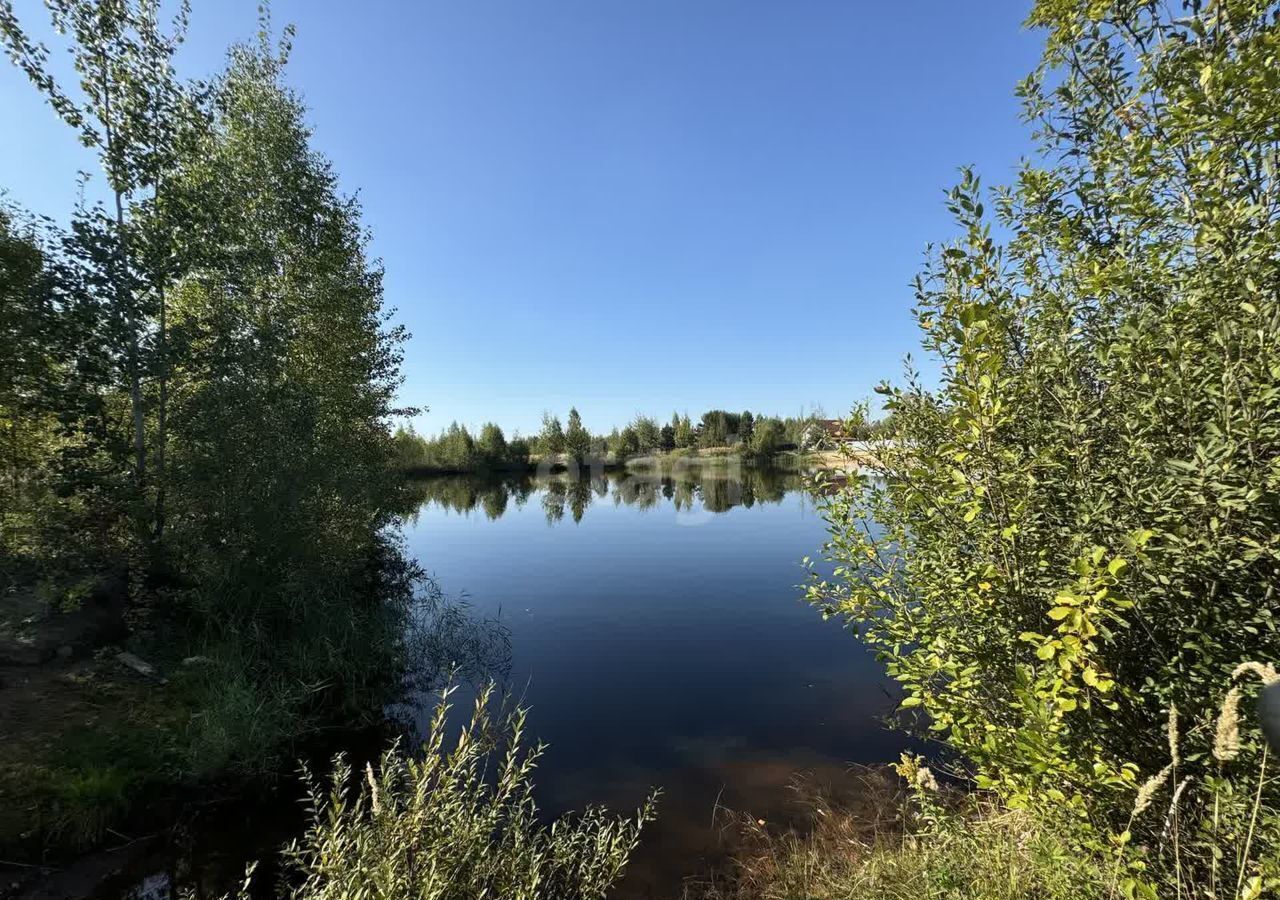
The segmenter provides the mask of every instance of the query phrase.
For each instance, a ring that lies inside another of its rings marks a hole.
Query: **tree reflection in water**
[[[576,524],[593,504],[612,498],[613,503],[648,510],[667,503],[679,512],[700,508],[710,513],[724,513],[736,507],[781,503],[787,492],[804,486],[803,476],[795,472],[760,467],[726,466],[689,466],[682,469],[658,472],[609,470],[578,474],[561,472],[549,474],[446,475],[410,480],[406,486],[405,506],[409,520],[416,520],[418,509],[431,504],[465,516],[479,510],[490,520],[500,519],[512,504],[518,510],[537,494],[548,524],[558,524],[568,514]]]

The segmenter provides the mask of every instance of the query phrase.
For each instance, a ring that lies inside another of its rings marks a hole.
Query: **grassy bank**
[[[944,818],[913,807],[910,799],[901,793],[881,796],[881,808],[852,811],[813,801],[810,829],[775,833],[747,817],[732,824],[734,864],[686,890],[686,900],[917,900],[943,897],[958,900],[1088,900],[1107,896],[1109,870],[1104,858],[1079,854],[1074,843],[1063,836],[1075,827],[1064,815],[1054,823],[1023,810],[1008,810],[953,796]]]
[[[288,770],[299,747],[325,731],[362,729],[384,721],[383,707],[402,692],[410,675],[424,676],[431,664],[419,652],[417,631],[440,618],[440,600],[395,553],[362,566],[361,581],[332,584],[294,617],[288,633],[272,640],[270,653],[229,621],[216,630],[194,622],[159,621],[126,598],[93,590],[73,608],[52,604],[17,586],[10,586],[0,640],[8,650],[0,667],[0,716],[7,739],[0,745],[0,856],[29,862],[65,857],[90,847],[150,810],[172,808],[172,801],[201,783],[255,784]],[[165,594],[170,603],[199,604],[198,597],[180,597],[198,589],[169,587]]]

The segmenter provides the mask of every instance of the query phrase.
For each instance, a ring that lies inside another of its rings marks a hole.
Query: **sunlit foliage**
[[[1022,805],[1047,796],[1109,826],[1126,815],[1136,786],[1168,759],[1150,739],[1172,704],[1192,728],[1208,728],[1219,686],[1241,660],[1280,658],[1276,596],[1280,523],[1280,266],[1280,104],[1280,8],[1270,2],[1167,3],[1040,0],[1029,21],[1047,35],[1043,64],[1020,88],[1042,151],[1009,188],[986,192],[967,170],[947,199],[961,236],[934,253],[916,286],[916,313],[926,349],[942,362],[936,386],[915,379],[882,388],[890,420],[875,448],[880,487],[850,483],[828,507],[837,579],[813,586],[811,597],[827,614],[844,617],[882,653],[922,725],[963,754],[979,783]],[[1203,752],[1182,760],[1186,777],[1209,778],[1216,764]],[[1199,823],[1210,810],[1187,794],[1182,815]],[[1140,821],[1148,836],[1160,833],[1160,821]]]

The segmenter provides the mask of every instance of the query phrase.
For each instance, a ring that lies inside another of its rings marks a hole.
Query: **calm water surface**
[[[909,742],[880,723],[893,704],[891,687],[872,655],[836,622],[826,622],[801,600],[802,557],[817,556],[826,532],[813,498],[795,475],[745,470],[737,476],[688,474],[678,479],[628,475],[573,479],[562,476],[483,481],[450,477],[418,482],[422,504],[405,528],[410,550],[450,595],[465,595],[477,612],[501,617],[512,637],[511,687],[530,707],[531,735],[551,745],[537,773],[538,797],[552,813],[597,802],[623,809],[638,806],[651,785],[664,788],[659,821],[652,829],[626,885],[633,896],[671,895],[674,880],[714,859],[718,844],[717,804],[780,824],[797,813],[791,780],[800,769],[823,781],[836,781],[849,764],[893,761]]]

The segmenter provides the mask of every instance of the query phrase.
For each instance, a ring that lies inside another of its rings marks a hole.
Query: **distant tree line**
[[[474,437],[465,426],[454,422],[435,437],[421,436],[410,426],[398,428],[393,437],[396,463],[401,470],[411,473],[463,473],[483,471],[523,470],[530,465],[530,442],[517,434],[509,441],[499,425],[486,422]]]
[[[576,408],[570,408],[565,424],[556,414],[544,413],[540,432],[527,439],[516,433],[509,441],[499,425],[486,422],[475,436],[466,427],[455,422],[434,437],[420,435],[410,426],[401,427],[395,432],[396,464],[404,471],[424,474],[516,470],[528,468],[547,457],[580,464],[595,460],[618,463],[639,457],[666,454],[723,453],[764,460],[782,452],[812,449],[822,432],[817,415],[782,417],[714,409],[704,412],[695,423],[688,414],[674,413],[668,423],[660,425],[655,418],[640,414],[621,428],[615,427],[605,434],[592,434]]]
[[[804,449],[811,428],[817,420],[816,416],[784,417],[768,416],[745,411],[737,413],[715,408],[704,412],[696,422],[686,413],[674,412],[666,425],[647,415],[638,415],[629,423],[606,434],[589,436],[575,408],[570,411],[569,428],[562,433],[558,418],[544,415],[543,429],[534,442],[534,451],[538,453],[566,453],[579,460],[592,456],[608,456],[619,461],[641,456],[686,451],[723,451],[764,458],[782,451]],[[570,441],[568,436],[577,433],[577,441]]]

